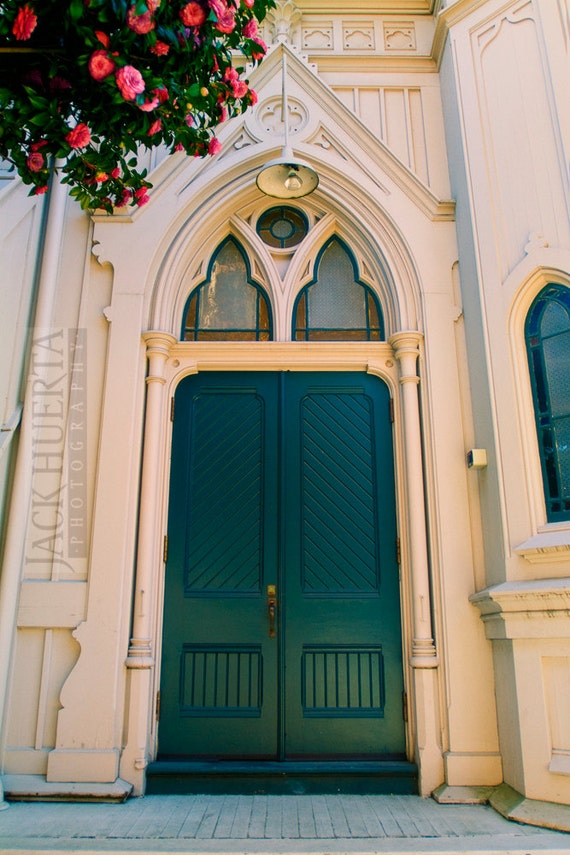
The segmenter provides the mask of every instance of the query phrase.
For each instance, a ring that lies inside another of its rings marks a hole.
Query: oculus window
[[[293,316],[292,340],[301,341],[381,341],[384,336],[382,316],[376,296],[368,286],[359,281],[355,260],[344,242],[337,238],[331,238],[320,251],[315,267],[315,279],[303,288],[296,300]]]
[[[271,309],[267,296],[261,287],[252,280],[247,256],[235,239],[230,237],[219,246],[211,260],[206,281],[193,290],[186,304],[181,338],[185,341],[233,341],[238,340],[267,341],[272,339],[272,322]]]
[[[276,206],[263,213],[259,219],[256,228],[257,232],[265,244],[273,248],[286,249],[297,246],[308,233],[308,220],[302,212],[289,206]]]
[[[542,470],[548,522],[570,520],[570,289],[561,285],[551,284],[542,290],[534,301],[527,316],[525,334],[534,404],[535,417]]]

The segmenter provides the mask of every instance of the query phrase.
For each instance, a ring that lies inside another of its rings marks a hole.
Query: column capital
[[[421,332],[412,330],[397,332],[387,340],[393,349],[395,357],[399,360],[405,356],[419,355],[419,345],[423,340],[423,336]]]
[[[423,338],[422,334],[417,331],[402,331],[390,337],[389,342],[393,349],[396,360],[398,360],[400,369],[400,384],[408,383],[419,384],[419,377],[417,373],[417,360],[420,354],[419,346]]]
[[[164,360],[169,357],[171,348],[177,343],[177,339],[170,333],[156,330],[150,330],[142,333],[142,337],[146,344],[147,352],[147,356],[149,360],[154,356],[161,356]]]

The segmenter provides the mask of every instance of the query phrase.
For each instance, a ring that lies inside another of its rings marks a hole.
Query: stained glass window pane
[[[243,252],[233,239],[228,239],[216,252],[210,267],[208,280],[193,291],[188,299],[181,338],[186,341],[219,340],[270,340],[272,336],[271,312],[268,299],[260,287],[250,281],[248,266]]]
[[[303,212],[288,206],[272,207],[260,217],[257,224],[257,231],[264,242],[271,247],[284,249],[296,246],[301,242],[308,232],[308,222]]]
[[[534,402],[536,423],[543,474],[543,480],[548,521],[570,520],[570,289],[560,285],[548,285],[537,297],[531,307],[526,322],[526,339]]]
[[[256,293],[254,288],[248,287],[246,266],[242,254],[234,243],[228,241],[219,252],[211,270],[210,280],[202,289],[199,316],[199,327],[205,330],[209,329],[256,328]]]

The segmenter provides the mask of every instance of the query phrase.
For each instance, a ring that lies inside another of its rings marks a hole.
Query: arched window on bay
[[[570,288],[556,284],[550,284],[539,293],[528,312],[525,328],[525,335],[534,403],[535,418],[541,462],[548,522],[570,520]]]
[[[260,285],[252,279],[249,261],[243,249],[233,237],[228,237],[216,250],[210,262],[206,280],[192,291],[185,306],[181,337],[183,341],[231,341],[240,340],[267,341],[273,338],[271,308],[267,295]]]
[[[293,315],[292,338],[296,341],[378,341],[384,338],[383,320],[378,300],[370,287],[360,281],[357,265],[352,254],[344,242],[333,236],[321,250],[315,264],[315,278],[302,289],[296,300]]]

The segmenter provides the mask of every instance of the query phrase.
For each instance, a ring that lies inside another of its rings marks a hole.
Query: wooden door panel
[[[388,388],[376,378],[346,373],[226,373],[196,375],[181,382],[177,392],[173,443],[162,684],[160,754],[278,759],[313,756],[383,756],[403,753],[402,673],[392,451]],[[276,637],[270,638],[266,586],[276,584],[278,605]]]

